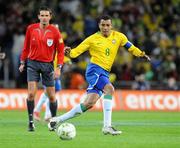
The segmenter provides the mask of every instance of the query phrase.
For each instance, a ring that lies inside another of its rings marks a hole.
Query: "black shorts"
[[[46,86],[47,87],[55,86],[54,85],[54,79],[53,74],[54,76],[54,71],[53,62],[48,63],[44,62],[37,61],[28,59],[27,64],[27,79],[28,83],[30,81],[34,81],[39,82],[41,75],[42,77],[42,84]]]

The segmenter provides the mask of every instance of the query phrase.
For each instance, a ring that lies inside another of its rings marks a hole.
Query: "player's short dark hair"
[[[39,14],[41,10],[42,11],[49,11],[50,15],[52,15],[52,11],[49,7],[45,6],[41,6],[39,9]]]
[[[110,16],[106,14],[104,15],[102,15],[98,17],[97,21],[99,24],[102,19],[105,20],[112,20],[111,16]]]

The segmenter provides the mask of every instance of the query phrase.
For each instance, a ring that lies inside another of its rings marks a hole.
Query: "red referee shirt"
[[[28,26],[26,33],[24,44],[24,47],[22,51],[21,57],[21,61],[25,61],[28,58],[32,60],[35,60],[43,62],[52,62],[54,59],[56,51],[57,53],[57,64],[63,64],[64,54],[64,45],[62,37],[60,31],[53,25],[48,25],[45,29],[41,29],[39,23],[35,23],[37,24],[32,24]]]

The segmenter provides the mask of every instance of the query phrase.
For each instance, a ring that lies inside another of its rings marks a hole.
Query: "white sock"
[[[43,92],[41,95],[39,100],[34,110],[34,112],[40,112],[42,107],[42,106],[48,98],[46,94]]]
[[[46,102],[45,110],[45,114],[44,118],[46,119],[51,117],[50,104],[49,99],[47,99]]]
[[[103,99],[103,107],[104,121],[104,127],[106,126],[110,127],[108,126],[111,126],[112,118],[112,100],[110,99]]]
[[[63,122],[67,120],[76,116],[78,116],[83,113],[81,106],[81,104],[79,104],[73,108],[69,111],[62,115],[58,117],[57,118],[58,122]]]

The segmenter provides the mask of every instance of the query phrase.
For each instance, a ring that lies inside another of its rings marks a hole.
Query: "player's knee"
[[[113,95],[114,91],[115,91],[113,85],[111,84],[107,84],[104,88],[104,93],[106,94]]]

